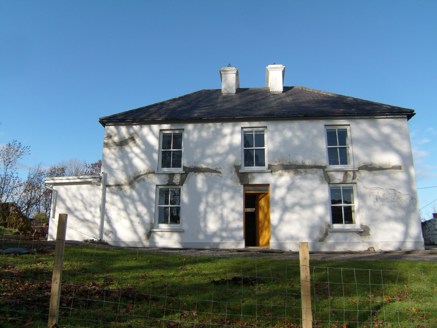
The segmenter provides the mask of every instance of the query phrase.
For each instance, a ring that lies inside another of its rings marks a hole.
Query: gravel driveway
[[[352,252],[336,252],[310,253],[310,260],[332,261],[351,260],[361,260],[365,261],[382,260],[397,260],[414,261],[437,262],[437,246],[427,246],[425,251],[400,251],[384,252],[374,251]],[[121,248],[134,251],[138,251],[151,253],[172,254],[191,256],[224,257],[275,258],[280,259],[293,259],[298,260],[299,256],[298,252],[287,252],[263,248],[255,248],[235,249],[180,249],[160,248]],[[32,248],[40,249],[54,248],[56,242],[52,241],[28,241],[20,240],[21,247]],[[111,246],[105,243],[95,242],[89,243],[70,241],[66,241],[65,247],[72,247],[82,245],[87,245],[91,247],[104,248],[112,249],[122,247],[117,247]],[[18,246],[4,239],[0,249],[11,247],[16,247]]]
[[[380,260],[397,260],[414,261],[437,262],[437,247],[421,251],[402,251],[382,252],[374,251],[352,252],[336,252],[314,253],[310,253],[310,260],[334,261],[349,260],[363,260],[367,261]],[[131,250],[137,250],[143,252],[166,254],[173,254],[191,256],[224,257],[242,257],[259,258],[257,257],[284,259],[299,259],[299,254],[296,252],[287,252],[276,250],[254,248],[225,250],[221,249],[179,249],[157,248],[128,248]]]

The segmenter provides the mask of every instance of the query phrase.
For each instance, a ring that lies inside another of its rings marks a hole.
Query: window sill
[[[329,233],[340,233],[357,232],[364,232],[364,229],[353,227],[349,228],[341,228],[343,229],[337,228],[333,228],[329,229]]]
[[[358,169],[356,168],[350,167],[341,166],[337,167],[329,167],[324,170],[324,171],[328,172],[343,171],[358,171]]]
[[[184,232],[184,229],[178,228],[155,228],[151,229],[151,232],[175,232],[179,233]]]
[[[268,169],[243,169],[239,170],[239,173],[272,173],[272,170]]]
[[[161,171],[156,171],[155,174],[183,174],[186,172],[181,170],[176,170],[172,171],[174,170],[165,171],[159,170]]]

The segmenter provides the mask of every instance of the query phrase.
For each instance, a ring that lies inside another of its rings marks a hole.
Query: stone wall
[[[425,242],[426,245],[437,245],[437,218],[434,218],[428,221],[422,222],[422,229],[423,235]]]

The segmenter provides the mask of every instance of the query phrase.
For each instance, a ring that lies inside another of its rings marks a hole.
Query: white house
[[[419,213],[408,121],[416,113],[412,110],[301,87],[283,87],[285,66],[272,64],[266,68],[266,88],[240,88],[238,69],[230,67],[220,69],[222,89],[200,91],[144,107],[101,118],[100,122],[105,128],[101,177],[51,178],[45,181],[56,191],[50,225],[50,239],[55,238],[58,213],[68,213],[67,240],[101,239],[113,245],[141,247],[239,248],[254,246],[296,251],[300,242],[308,241],[311,251],[379,250],[424,249]]]

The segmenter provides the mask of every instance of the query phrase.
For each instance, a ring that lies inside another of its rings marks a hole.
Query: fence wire
[[[297,260],[280,260],[268,258],[238,258],[172,255],[106,247],[99,245],[81,244],[65,248],[61,295],[58,324],[62,327],[301,327],[301,313],[300,266]],[[338,267],[324,267],[310,265],[313,327],[437,327],[437,273],[432,270],[421,272]],[[30,240],[3,240],[1,249],[20,248],[30,251],[26,254],[1,254],[0,301],[0,327],[46,327],[47,323],[53,263],[54,246]],[[372,262],[366,262],[366,266],[372,266]]]

